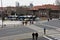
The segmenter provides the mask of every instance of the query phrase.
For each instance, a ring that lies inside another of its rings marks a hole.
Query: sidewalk
[[[51,40],[53,40],[48,37],[44,35],[44,29],[36,26],[34,25],[27,26],[29,25],[25,26],[32,29],[33,29],[37,31],[39,35],[40,38],[41,36],[47,39]],[[48,32],[47,35],[51,34],[52,31],[53,33],[56,32],[51,30],[51,33],[50,31],[49,33],[47,29],[46,31]]]
[[[60,32],[56,30],[51,29],[53,30],[48,30],[47,28],[46,33],[46,35],[51,37],[55,39],[59,39],[60,40]],[[45,35],[42,33],[44,33],[43,28],[38,27],[34,25],[30,25],[30,27],[28,24],[27,28],[28,27],[35,30],[39,33],[39,36],[43,35],[41,36]]]
[[[50,40],[43,37],[38,37],[38,39],[36,40]],[[23,40],[32,40],[32,38],[28,38],[26,39],[20,39]]]
[[[54,38],[54,39],[59,40],[60,40],[60,28],[54,27],[55,26],[46,25],[45,26],[51,27],[57,29],[55,30],[51,29],[53,30],[47,30],[47,35]],[[37,23],[41,23],[40,25],[45,25],[43,24],[42,23],[44,22],[49,22],[46,20],[44,21],[39,22]],[[50,20],[50,21],[57,20],[59,19],[52,19],[54,20]]]
[[[49,20],[43,20],[39,21],[36,22],[40,23],[49,22],[47,21]],[[59,19],[57,19],[53,19],[51,20],[48,21],[57,20]]]
[[[15,35],[3,37],[0,38],[0,40],[18,40],[23,39],[32,38],[31,34],[33,33],[31,32],[29,33],[27,33]],[[32,25],[26,25],[24,26],[34,30],[38,32],[40,38],[42,35],[44,38],[51,39],[45,36],[44,37],[44,33],[43,28],[41,28],[31,24]],[[54,39],[56,34],[57,36],[59,34],[60,35],[60,32],[53,30],[47,30],[47,35],[53,37]],[[57,39],[57,38],[56,37],[56,39]],[[60,37],[60,36],[59,36],[59,37]]]
[[[0,40],[20,40],[20,39],[27,39],[27,38],[32,38],[32,34],[33,32],[30,32],[30,33],[24,33],[24,34],[12,35],[12,36],[0,37]],[[29,28],[29,27],[32,27],[32,28],[29,29],[33,29],[33,30],[36,30],[36,32],[39,32],[39,38],[40,36],[43,36],[43,33],[42,32],[43,30],[39,28],[39,29],[38,29],[38,27],[33,28],[34,27],[34,25],[31,25],[30,26],[28,25],[26,26],[27,27]],[[40,30],[40,31],[37,30]],[[33,26],[33,27],[32,26]]]
[[[15,35],[3,37],[0,37],[0,40],[17,40],[29,38],[32,38],[31,33],[32,32],[28,33],[27,33]]]
[[[18,40],[23,39],[32,38],[32,33],[34,32],[29,32],[31,33],[27,33],[15,35],[3,37],[0,37],[0,40]],[[42,36],[45,38],[43,34],[43,29],[38,27],[34,25],[28,25],[24,27],[28,27],[29,28],[37,31],[39,35],[39,37],[43,37]],[[48,39],[48,38],[47,37],[47,39]]]

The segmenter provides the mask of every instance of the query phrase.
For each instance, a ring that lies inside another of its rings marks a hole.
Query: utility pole
[[[2,4],[2,0],[1,1],[1,11],[2,23],[2,27],[0,28],[3,28],[3,9]]]

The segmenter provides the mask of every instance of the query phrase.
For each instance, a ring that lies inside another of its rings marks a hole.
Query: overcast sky
[[[20,6],[24,5],[28,5],[27,6],[31,3],[33,3],[35,7],[37,5],[48,4],[55,4],[55,0],[2,0],[3,6],[16,6],[16,1],[20,3]],[[0,1],[0,7],[1,5],[1,0]]]

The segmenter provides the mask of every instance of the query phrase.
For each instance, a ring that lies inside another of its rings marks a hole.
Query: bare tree
[[[56,0],[56,5],[60,5],[60,0]]]
[[[17,7],[16,10],[17,15],[22,15],[27,14],[27,9],[29,8]]]
[[[59,8],[60,9],[60,0],[56,0],[56,4]],[[59,11],[59,20],[60,18],[60,10]]]

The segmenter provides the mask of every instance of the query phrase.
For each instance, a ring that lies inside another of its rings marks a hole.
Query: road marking
[[[47,39],[52,40],[52,39],[44,35],[43,37],[45,37]]]
[[[38,32],[41,32],[43,31],[43,29],[38,27],[34,25],[33,25],[28,26],[27,24],[26,28],[27,27],[34,30]],[[40,31],[40,30],[41,30],[42,31]]]

